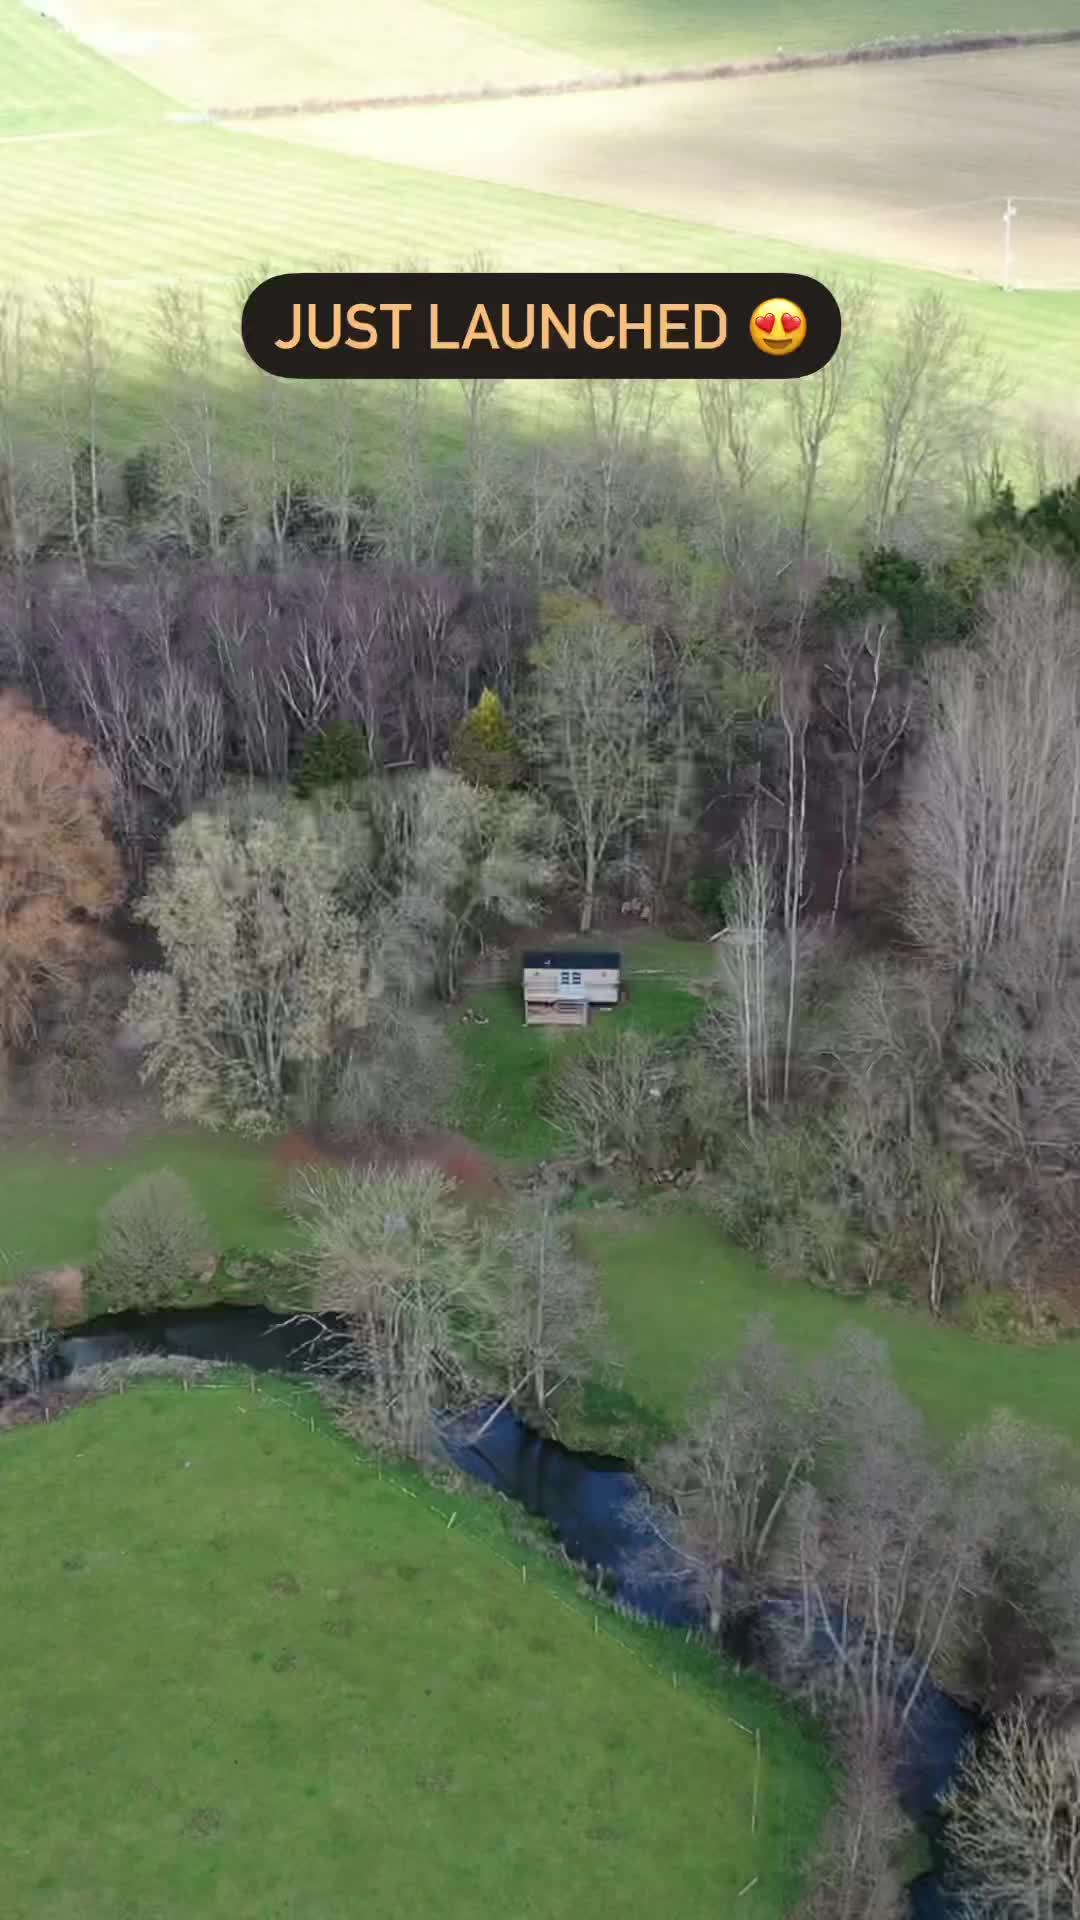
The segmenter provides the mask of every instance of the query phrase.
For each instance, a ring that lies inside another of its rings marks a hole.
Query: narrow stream
[[[498,1413],[480,1440],[473,1439],[487,1414],[483,1408],[468,1419],[440,1419],[440,1436],[453,1463],[545,1520],[571,1559],[592,1569],[613,1598],[662,1623],[681,1629],[701,1625],[701,1613],[670,1576],[642,1577],[639,1561],[644,1535],[638,1506],[643,1488],[629,1463],[613,1457],[574,1451],[530,1429],[507,1408]],[[298,1374],[309,1362],[310,1327],[259,1307],[219,1306],[109,1315],[80,1324],[57,1338],[47,1365],[51,1378],[65,1377],[94,1365],[142,1353],[169,1354],[229,1362],[256,1371]],[[935,1866],[911,1885],[913,1920],[949,1920],[960,1911],[943,1889],[938,1799],[955,1769],[961,1747],[977,1725],[974,1715],[934,1687],[926,1686],[910,1724],[899,1781],[904,1808],[929,1838]],[[0,1367],[0,1401],[6,1396]],[[786,1604],[780,1595],[770,1605]]]

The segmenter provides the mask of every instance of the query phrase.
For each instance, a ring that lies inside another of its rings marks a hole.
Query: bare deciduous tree
[[[709,465],[721,500],[731,492],[730,475],[734,475],[734,491],[741,496],[747,492],[768,451],[764,430],[768,393],[767,384],[754,380],[708,380],[696,382],[699,416]]]
[[[762,1319],[750,1324],[735,1363],[718,1379],[708,1384],[683,1435],[660,1450],[648,1471],[654,1497],[641,1508],[642,1527],[662,1551],[645,1554],[645,1566],[656,1560],[705,1609],[711,1633],[717,1634],[736,1612],[752,1608],[761,1595],[785,1510],[808,1475],[814,1460],[813,1396],[790,1355],[773,1337],[769,1321]]]
[[[52,1298],[43,1276],[34,1273],[18,1274],[0,1272],[0,1391],[5,1387],[20,1393],[36,1391],[44,1382],[51,1344]],[[0,1267],[7,1264],[0,1255]]]
[[[801,495],[798,538],[805,553],[827,444],[849,415],[857,396],[865,342],[873,318],[871,288],[860,284],[834,285],[833,289],[842,310],[843,329],[839,348],[827,366],[811,378],[793,381],[784,389],[788,418],[798,457]],[[716,389],[736,383],[717,382],[710,384]]]
[[[856,904],[869,793],[896,758],[909,726],[913,703],[912,679],[899,660],[895,632],[887,620],[870,619],[838,633],[818,679],[817,698],[829,726],[840,788],[842,854],[834,889],[832,916],[834,925],[845,891],[850,905]]]
[[[464,404],[466,424],[465,492],[467,504],[469,539],[469,574],[473,591],[480,591],[489,563],[488,546],[492,527],[501,519],[502,499],[499,484],[497,382],[490,377],[471,377],[457,382]]]
[[[843,1771],[838,1796],[827,1818],[820,1848],[807,1869],[813,1889],[797,1909],[793,1920],[903,1920],[909,1909],[909,1893],[902,1881],[901,1848],[911,1826],[902,1812],[895,1785],[893,1756],[887,1745],[867,1743],[856,1726],[845,1730],[838,1742],[838,1757]]]
[[[568,853],[581,891],[580,931],[590,931],[603,866],[619,836],[640,825],[645,818],[654,782],[653,745],[649,731],[649,696],[652,674],[651,654],[641,630],[621,624],[597,608],[587,606],[551,621],[542,646],[536,651],[532,746],[547,786],[563,815]]]
[[[31,308],[17,287],[0,287],[0,547],[11,565],[15,582],[12,610],[15,620],[16,657],[21,667],[29,664],[21,631],[24,594],[24,573],[56,517],[62,513],[64,497],[64,462],[60,449],[29,429],[39,384],[47,372],[40,360],[41,335]]]
[[[72,547],[85,576],[87,557],[96,562],[102,553],[102,420],[107,353],[105,331],[94,282],[78,279],[50,288],[47,315],[42,323],[44,332],[43,354],[52,367],[47,404],[55,419],[64,453],[67,476],[68,520]]]
[[[993,1724],[981,1745],[969,1751],[946,1799],[948,1845],[971,1911],[995,1920],[1080,1920],[1080,1757],[1071,1743],[1023,1707],[1016,1707]]]
[[[164,482],[175,530],[190,554],[206,548],[213,557],[221,551],[225,485],[215,377],[218,365],[202,289],[176,284],[160,289],[154,301],[152,339],[162,377],[163,427],[166,437]]]
[[[629,1027],[608,1034],[599,1032],[561,1065],[551,1092],[549,1106],[554,1126],[572,1151],[587,1158],[595,1168],[623,1160],[640,1172],[655,1165],[664,1143],[668,1117],[665,1101],[672,1083],[672,1070],[662,1048],[654,1039]]]
[[[903,311],[885,363],[878,372],[870,403],[872,433],[866,478],[869,543],[879,546],[891,528],[936,482],[941,484],[970,434],[973,418],[983,418],[1000,396],[1000,378],[980,366],[963,316],[951,310],[941,293],[918,294]]]
[[[388,557],[412,572],[435,564],[443,509],[433,490],[429,452],[430,432],[430,383],[420,380],[394,382],[395,418],[390,437],[390,452],[382,491],[388,518],[385,534],[385,549]]]
[[[555,1194],[548,1189],[521,1199],[494,1235],[493,1254],[498,1277],[495,1340],[506,1385],[506,1400],[545,1420],[553,1400],[565,1388],[585,1381],[607,1351],[607,1325],[594,1274],[575,1257],[567,1232],[557,1216]]]
[[[732,869],[727,927],[716,940],[717,990],[709,1020],[712,1049],[720,1062],[726,1051],[741,1082],[748,1133],[753,1136],[758,1109],[768,1113],[772,1091],[778,1022],[783,1020],[777,945],[772,928],[778,902],[774,855],[765,842],[756,805],[744,821],[738,855]]]
[[[374,986],[375,957],[370,933],[341,904],[339,891],[347,870],[346,853],[301,803],[238,800],[194,814],[171,832],[164,861],[156,870],[138,911],[158,936],[165,958],[163,969],[136,977],[129,1017],[148,1042],[143,1077],[159,1083],[167,1111],[213,1127],[228,1125],[258,1133],[281,1122],[298,1067],[328,1061],[342,1034],[365,1023]]]
[[[931,714],[924,746],[910,778],[904,813],[904,835],[910,874],[908,921],[912,935],[929,954],[950,967],[964,985],[996,945],[1041,945],[1056,958],[1067,945],[1076,911],[1077,824],[1080,813],[1080,741],[1077,667],[1080,627],[1068,584],[1050,564],[1031,564],[991,599],[979,651],[944,657],[931,672]]]
[[[475,786],[458,775],[439,768],[371,785],[368,796],[379,852],[369,881],[393,923],[393,937],[401,952],[412,951],[414,971],[423,971],[446,999],[456,995],[462,960],[481,934],[484,914],[494,914],[514,924],[526,925],[536,917],[544,893],[553,884],[556,870],[551,851],[555,826],[542,804],[530,796]]]
[[[433,1168],[416,1166],[399,1170],[311,1170],[297,1177],[291,1205],[305,1236],[317,1316],[332,1313],[345,1321],[349,1348],[338,1364],[359,1374],[364,1386],[361,1419],[368,1434],[397,1453],[425,1459],[437,1451],[435,1413],[473,1399],[478,1359],[491,1351],[491,1283],[477,1232],[445,1176]]]
[[[854,1725],[871,1747],[903,1735],[935,1664],[948,1656],[963,1633],[963,1599],[980,1561],[984,1515],[961,1502],[933,1452],[919,1416],[894,1383],[883,1344],[858,1333],[840,1334],[819,1368],[818,1470],[788,1514],[782,1548],[800,1597],[798,1607],[778,1610],[771,1622],[775,1646],[791,1683],[801,1680],[818,1708]]]
[[[574,383],[574,397],[584,430],[589,474],[595,497],[596,559],[601,575],[605,575],[640,515],[642,491],[649,483],[648,451],[664,410],[659,382],[611,378],[580,380]]]
[[[457,1083],[459,1062],[443,1023],[411,1006],[406,1008],[388,1000],[377,1021],[356,1037],[338,1066],[325,1114],[310,1117],[324,1118],[331,1133],[347,1138],[368,1134],[390,1139],[416,1138],[442,1126]]]

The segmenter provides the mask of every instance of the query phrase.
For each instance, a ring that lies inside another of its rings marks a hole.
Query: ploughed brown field
[[[626,91],[301,116],[252,126],[259,134],[437,172],[713,225],[718,228],[997,282],[1002,278],[1005,196],[1021,201],[1013,230],[1015,282],[1032,287],[1080,287],[1080,46],[1064,46],[938,57],[913,62],[640,87]]]

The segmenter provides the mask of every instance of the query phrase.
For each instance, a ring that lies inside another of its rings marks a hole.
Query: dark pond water
[[[443,1418],[439,1424],[443,1443],[454,1464],[546,1520],[572,1560],[592,1568],[612,1597],[665,1624],[684,1629],[701,1624],[701,1614],[675,1580],[662,1574],[643,1578],[639,1560],[645,1536],[639,1508],[642,1486],[628,1462],[617,1458],[574,1451],[531,1430],[508,1409],[502,1410],[478,1439],[488,1410],[480,1409],[466,1420]],[[256,1307],[223,1306],[103,1316],[74,1327],[56,1340],[48,1368],[54,1379],[99,1363],[143,1353],[160,1353],[227,1361],[256,1371],[299,1372],[311,1361],[311,1325]],[[936,1802],[954,1771],[962,1745],[976,1727],[974,1716],[935,1688],[925,1688],[911,1721],[902,1763],[900,1786],[906,1811],[922,1823],[940,1865]],[[935,1871],[922,1876],[911,1888],[915,1920],[950,1920],[957,1912]],[[766,1604],[776,1607],[787,1605],[783,1595]]]

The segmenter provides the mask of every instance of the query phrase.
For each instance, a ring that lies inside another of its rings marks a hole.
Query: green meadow
[[[397,1920],[403,1911],[455,1920],[492,1910],[563,1920],[597,1909],[635,1920],[712,1920],[718,1911],[782,1920],[797,1892],[799,1862],[819,1827],[830,1787],[818,1744],[764,1687],[684,1647],[678,1638],[595,1615],[570,1575],[510,1533],[500,1505],[470,1493],[436,1494],[412,1473],[381,1474],[326,1424],[310,1395],[226,1376],[210,1387],[147,1382],[45,1426],[3,1436],[4,1578],[0,1600],[0,1796],[4,1809],[4,1920],[289,1920],[302,1912],[330,1920]]]

